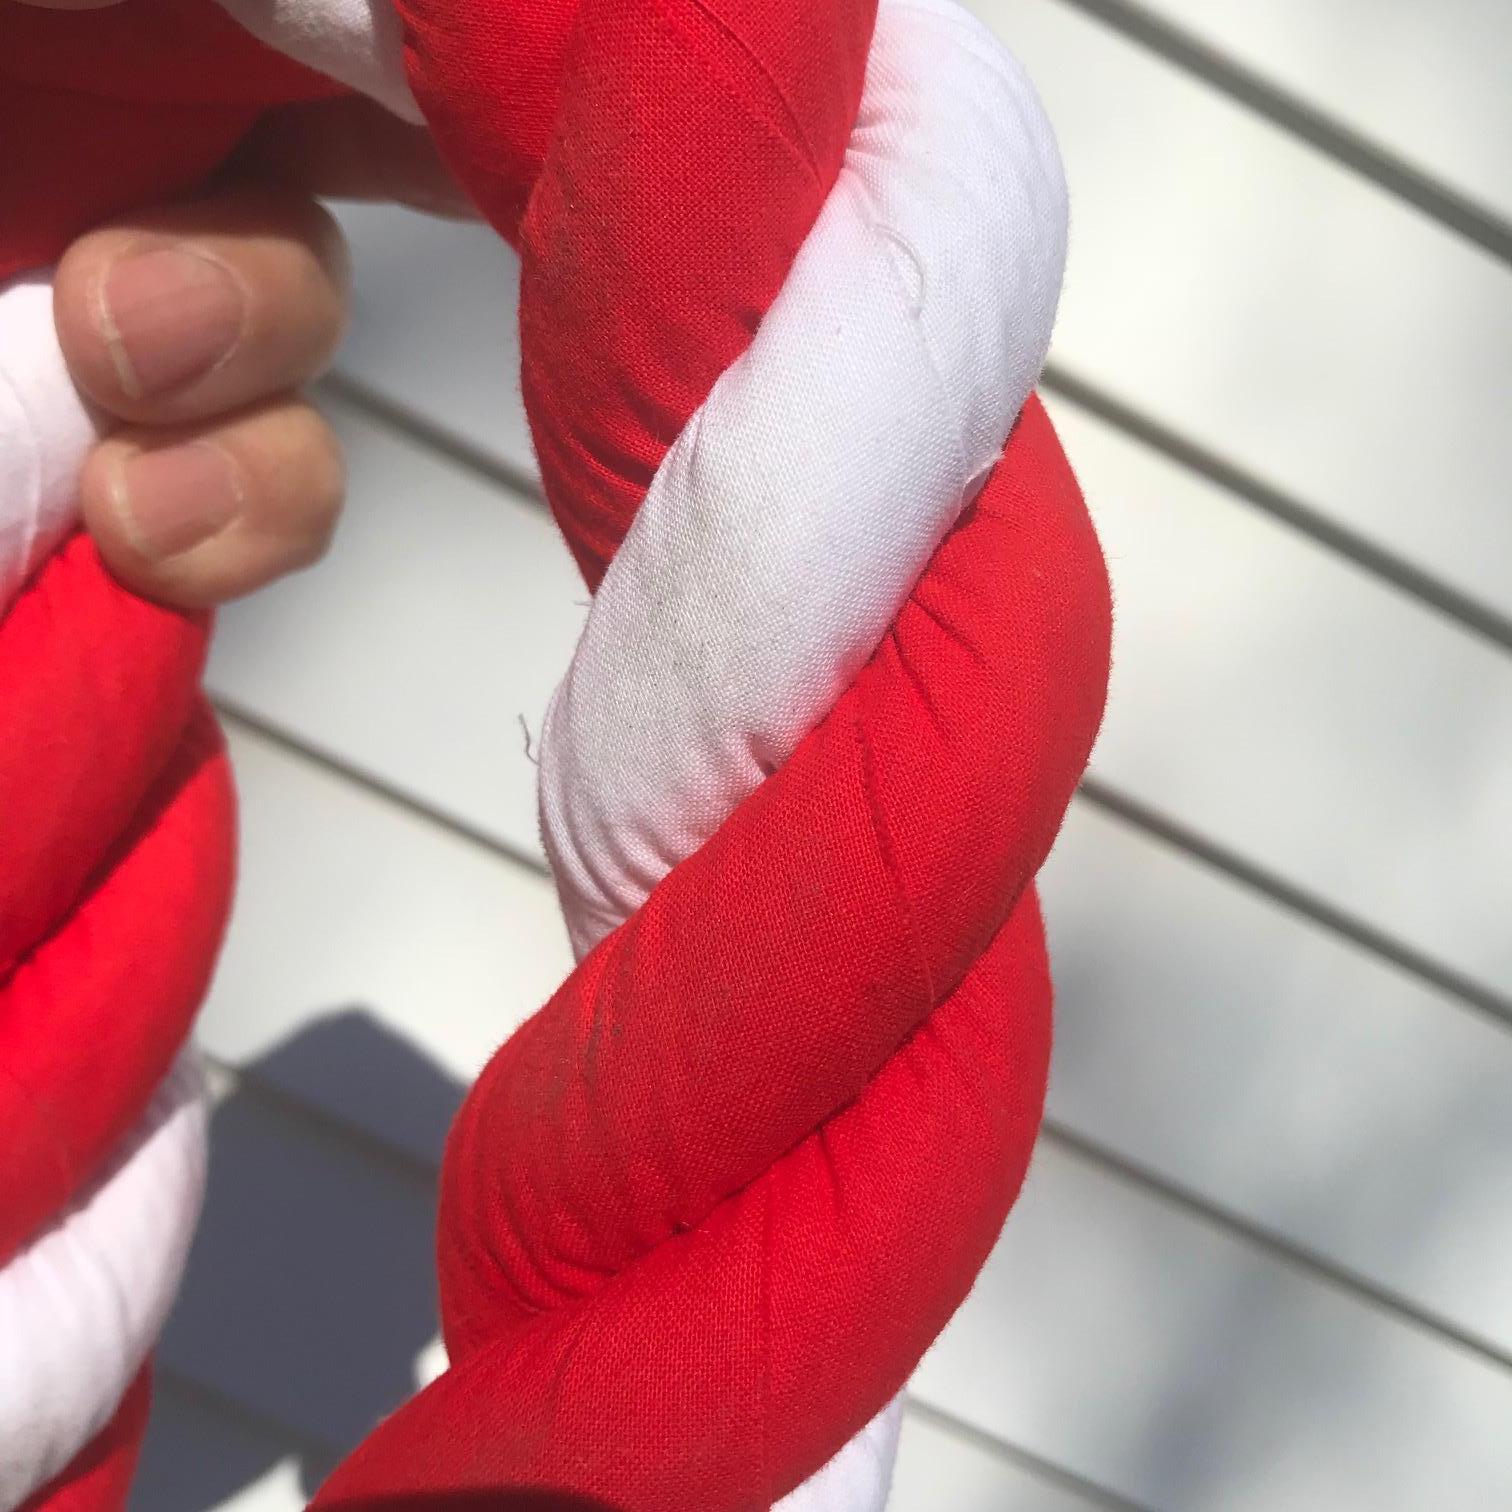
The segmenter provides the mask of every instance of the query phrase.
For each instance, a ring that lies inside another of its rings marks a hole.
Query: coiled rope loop
[[[68,1463],[111,1420],[168,1315],[198,1210],[205,1165],[205,1122],[199,1074],[181,1051],[208,980],[230,897],[232,817],[230,789],[220,737],[198,691],[207,623],[149,605],[111,583],[88,544],[76,538],[27,580],[0,620],[0,1121],[6,1144],[4,1200],[0,1204],[0,1507],[13,1508]],[[5,502],[7,523],[30,522],[8,536],[0,578],[14,581],[53,546],[69,499],[37,464],[13,473]],[[22,354],[48,350],[20,339],[24,327],[51,316],[44,284],[14,287],[0,303],[1,382],[14,383]],[[147,1392],[145,1378],[118,1416],[118,1439],[96,1448],[91,1481],[122,1500]],[[13,443],[29,432],[7,405],[39,402],[51,375],[33,368],[11,392],[0,392],[0,436]]]
[[[98,422],[71,385],[57,342],[46,273],[74,235],[110,211],[189,190],[224,158],[269,98],[318,98],[332,88],[260,48],[203,0],[156,0],[88,15],[0,5],[0,915],[0,1123],[5,1149],[0,1197],[0,1512],[117,1512],[124,1504],[149,1405],[147,1357],[173,1302],[201,1202],[207,1124],[201,1079],[185,1043],[207,986],[228,910],[233,869],[234,805],[222,741],[199,689],[209,620],[148,604],[116,585],[76,528],[76,479]]]

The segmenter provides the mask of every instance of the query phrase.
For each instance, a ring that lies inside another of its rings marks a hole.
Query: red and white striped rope
[[[1045,355],[1064,261],[1065,199],[1052,138],[1032,89],[999,43],[946,0],[721,0],[524,0],[511,7],[401,0],[404,79],[388,12],[339,0],[225,0],[250,29],[411,115],[417,99],[480,205],[522,251],[523,383],[549,499],[596,596],[583,639],[549,712],[542,750],[542,829],[580,965],[561,991],[485,1068],[447,1144],[438,1259],[449,1371],[380,1427],[319,1494],[321,1508],[479,1505],[870,1512],[885,1501],[903,1381],[975,1277],[1022,1177],[1037,1125],[1048,1054],[1048,982],[1032,882],[1091,746],[1106,684],[1108,609],[1103,565],[1073,481],[1031,390]],[[67,478],[89,429],[65,396],[38,410],[62,368],[34,328],[20,420],[0,432],[0,542],[18,579],[66,523],[66,490],[14,507],[18,427],[28,429],[32,478]],[[156,1300],[133,1310],[130,1328],[86,1330],[116,1368],[102,1373],[82,1342],[41,1427],[13,1413],[0,1360],[0,1439],[49,1446],[14,1483],[15,1499],[63,1465],[112,1411],[162,1317]],[[147,1246],[106,1196],[143,1162],[117,1136],[114,1175],[91,1174],[70,1242],[148,1297],[171,1291],[183,1243]],[[78,545],[32,580],[0,634],[43,663],[48,645],[16,640],[13,622],[64,569],[98,572]],[[32,1237],[0,1275],[2,1291],[66,1224]],[[69,1326],[70,1285],[36,1336]],[[0,323],[31,297],[20,288],[0,297]],[[173,1211],[193,1219],[192,1180]]]
[[[0,1122],[5,1129],[7,1182],[0,1208],[0,1507],[9,1512],[65,1468],[116,1416],[170,1311],[197,1218],[205,1175],[206,1123],[203,1082],[184,1041],[205,988],[230,894],[230,792],[218,735],[197,693],[206,625],[140,602],[111,584],[83,541],[65,539],[72,522],[73,480],[95,427],[68,382],[53,332],[47,282],[32,278],[0,293],[0,685],[5,690],[0,777]],[[120,1454],[90,1472],[92,1483],[124,1493],[134,1428]]]

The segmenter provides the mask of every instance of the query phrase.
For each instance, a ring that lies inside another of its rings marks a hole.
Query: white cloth
[[[55,330],[50,277],[33,273],[0,288],[0,614],[27,579],[75,523],[77,515],[77,477],[87,451],[97,437],[97,425],[68,375]]]
[[[1059,291],[1067,226],[1063,183],[1050,129],[1027,80],[983,26],[941,0],[887,0],[881,11],[858,122],[840,179],[748,351],[725,373],[670,450],[601,585],[570,669],[548,708],[541,749],[541,820],[574,946],[580,954],[636,909],[669,867],[698,848],[832,705],[873,650],[943,535],[992,466],[1044,362]]]
[[[206,1167],[207,1120],[203,1080],[192,1055],[184,1055],[165,1081],[112,1164],[71,1207],[0,1270],[0,1512],[12,1512],[37,1488],[56,1476],[109,1421],[164,1325],[178,1287],[201,1205]]]
[[[423,119],[408,83],[402,56],[403,38],[400,20],[390,0],[217,0],[225,10],[247,30],[273,48],[352,89],[365,93],[400,117],[416,123]]]
[[[549,706],[541,744],[541,829],[578,956],[635,911],[670,868],[699,847],[825,714],[877,645],[935,548],[990,472],[1046,358],[1064,268],[1067,214],[1063,174],[1050,125],[1027,77],[987,30],[947,0],[882,0],[860,114],[839,180],[748,351],[724,374],[668,453],[597,594],[569,671]],[[875,1512],[885,1503],[897,1430],[897,1403],[781,1505],[785,1512]]]

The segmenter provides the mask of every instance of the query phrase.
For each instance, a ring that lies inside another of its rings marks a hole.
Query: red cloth
[[[119,211],[167,200],[194,188],[220,165],[261,113],[271,104],[324,98],[338,92],[333,85],[256,43],[209,0],[134,0],[105,11],[56,11],[15,4],[0,5],[0,202],[0,279],[56,260],[70,240],[90,225]]]
[[[0,624],[0,920],[0,1119],[7,1145],[5,1199],[0,1205],[0,1260],[8,1257],[76,1196],[135,1124],[179,1052],[208,983],[230,899],[234,824],[230,776],[219,732],[196,687],[206,642],[206,622],[147,605],[112,582],[89,543],[78,537],[45,568]],[[104,1434],[31,1507],[34,1512],[114,1512],[123,1506],[147,1413],[145,1376]]]
[[[196,691],[206,642],[207,621],[150,605],[112,582],[88,541],[76,537],[0,622],[0,686],[5,689],[0,747],[0,1028],[0,1126],[7,1130],[7,1183],[0,1215],[0,1260],[8,1258],[95,1173],[138,1119],[180,1050],[206,988],[229,901],[234,821],[229,776],[218,731]]]

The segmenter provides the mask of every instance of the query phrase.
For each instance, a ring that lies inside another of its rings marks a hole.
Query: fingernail
[[[108,474],[111,498],[120,526],[134,548],[148,559],[160,561],[181,554],[220,532],[236,518],[242,507],[241,477],[233,459],[217,446],[203,441],[180,446],[121,455]]]
[[[122,389],[133,399],[165,394],[207,374],[231,356],[241,339],[247,306],[242,285],[221,263],[185,247],[170,247],[122,256],[105,270],[96,289],[93,314],[97,330],[107,347]]]

